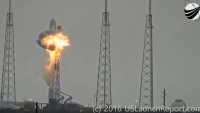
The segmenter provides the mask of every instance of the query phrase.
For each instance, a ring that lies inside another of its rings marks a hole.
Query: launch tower
[[[54,79],[52,83],[50,84],[49,89],[49,103],[52,103],[52,101],[56,102],[57,101],[60,99],[60,56],[57,52],[55,55],[56,55],[55,58],[54,73]]]
[[[55,78],[56,76],[55,81],[55,92],[58,93],[60,92],[60,55],[56,54],[56,55],[55,59],[56,57],[55,64]],[[60,95],[55,95],[55,99],[57,100],[60,99]]]

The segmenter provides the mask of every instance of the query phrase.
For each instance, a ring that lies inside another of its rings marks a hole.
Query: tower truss
[[[13,13],[11,13],[11,0],[9,0],[9,12],[7,14],[6,26],[5,35],[4,55],[3,62],[2,78],[1,91],[1,101],[6,102],[16,102],[16,95],[15,78],[15,63],[14,40],[14,26],[13,17]]]
[[[55,92],[58,94],[60,93],[60,55],[56,53],[55,67]],[[56,95],[55,94],[55,98],[56,100],[60,99],[60,95]]]
[[[56,99],[56,100],[60,99],[60,94],[59,96],[60,92],[60,54],[59,53],[55,51],[55,56],[54,71],[54,77],[53,81],[50,85],[49,90],[49,101],[50,103],[50,99]]]
[[[98,75],[97,85],[96,102],[96,106],[101,106],[103,109],[106,106],[112,105],[111,88],[111,68],[110,51],[110,29],[109,16],[109,12],[107,12],[107,0],[105,0],[105,12],[103,12],[102,21],[101,31],[100,48],[99,58]]]
[[[140,91],[139,106],[142,107],[153,107],[153,52],[152,35],[152,27],[153,29],[152,22],[151,5],[151,0],[149,0],[149,13],[146,17],[145,33],[144,42],[143,54],[142,69],[141,80]]]

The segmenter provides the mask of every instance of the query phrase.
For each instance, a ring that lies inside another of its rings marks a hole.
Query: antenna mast
[[[7,13],[11,13],[11,0],[9,0],[9,12]]]
[[[163,104],[165,107],[166,95],[167,95],[165,91],[165,88],[163,93],[162,91],[163,95],[162,98],[163,96]]]
[[[151,15],[151,0],[149,0],[149,15]]]
[[[107,12],[107,0],[105,0],[105,12]]]

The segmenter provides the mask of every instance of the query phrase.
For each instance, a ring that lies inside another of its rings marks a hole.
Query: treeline
[[[59,110],[38,110],[38,113],[94,113],[92,111],[90,112],[83,112],[79,110],[73,110],[61,109]],[[0,109],[0,113],[36,113],[35,109],[34,111],[27,111],[23,109],[16,110],[10,109]]]
[[[58,110],[39,110],[38,113],[95,113],[92,111],[87,111],[73,110],[65,109],[62,109]],[[16,110],[10,109],[0,109],[0,113],[36,113],[36,111],[27,111],[23,109]],[[123,111],[119,112],[99,112],[102,113],[170,113],[168,112],[132,112]],[[192,113],[200,113],[200,112],[189,112]],[[181,113],[180,111],[179,113]]]

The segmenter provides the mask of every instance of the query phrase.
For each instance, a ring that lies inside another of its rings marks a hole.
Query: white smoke
[[[44,80],[45,80],[47,85],[50,86],[50,85],[54,80],[54,70],[53,69],[51,70],[46,70],[46,67],[44,67],[43,76]]]
[[[49,85],[53,82],[54,78],[53,80],[54,76],[53,78],[54,74],[52,73],[47,73],[45,72],[43,76],[43,78],[48,86],[51,86]]]

